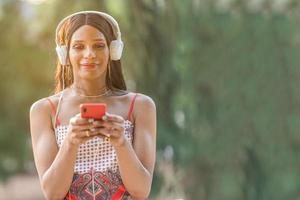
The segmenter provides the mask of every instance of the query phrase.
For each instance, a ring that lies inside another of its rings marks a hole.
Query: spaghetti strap
[[[54,115],[55,117],[56,112],[56,108],[53,102],[48,98],[46,98],[50,104],[53,116]]]
[[[52,112],[53,116],[56,116],[57,112],[57,109],[53,102],[48,98],[46,98],[48,101],[51,107]],[[56,121],[55,119],[55,129],[59,124],[60,126],[60,122],[58,118],[58,117],[55,117]]]
[[[127,118],[130,122],[131,120],[131,116],[134,106],[135,101],[138,94],[136,93],[132,99],[131,102],[130,107]]]

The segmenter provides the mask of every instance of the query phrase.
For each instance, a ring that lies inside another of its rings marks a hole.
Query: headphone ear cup
[[[113,40],[112,42],[111,40],[110,47],[110,56],[111,60],[120,60],[121,58],[124,45],[122,41],[120,40]]]
[[[66,45],[58,46],[60,45],[56,46],[56,50],[60,64],[62,65],[66,65],[67,63],[67,47]]]

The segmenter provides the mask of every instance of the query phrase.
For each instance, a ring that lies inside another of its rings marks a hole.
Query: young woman
[[[57,50],[59,61],[57,66],[56,83],[56,91],[54,95],[39,100],[32,105],[30,112],[30,121],[33,151],[36,166],[44,195],[48,199],[130,199],[146,199],[150,192],[155,161],[156,145],[156,110],[154,102],[148,96],[127,91],[122,72],[120,59],[123,46],[121,35],[117,22],[109,15],[105,13],[92,11],[85,11],[73,14],[63,19],[59,24],[56,31]],[[107,113],[99,120],[82,118],[79,107],[84,103],[104,103],[107,107]]]

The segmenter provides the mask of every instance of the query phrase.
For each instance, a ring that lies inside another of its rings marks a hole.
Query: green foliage
[[[178,198],[215,200],[220,199],[251,199],[264,200],[299,199],[300,177],[298,156],[300,151],[299,145],[300,115],[299,105],[300,95],[298,89],[300,72],[299,67],[300,35],[297,10],[300,6],[294,1],[282,5],[282,10],[275,5],[263,0],[256,7],[245,1],[229,1],[221,5],[218,1],[152,1],[148,0],[106,1],[70,1],[64,2],[55,0],[34,7],[36,15],[30,25],[19,11],[21,1],[10,1],[0,4],[4,13],[1,19],[0,34],[0,64],[1,91],[0,142],[0,179],[4,179],[15,173],[28,170],[28,163],[32,163],[28,121],[28,110],[33,101],[50,94],[52,90],[55,58],[54,49],[54,34],[55,26],[62,17],[72,12],[82,10],[106,10],[116,17],[120,23],[125,47],[123,63],[125,74],[130,88],[149,95],[156,101],[158,115],[157,160],[151,198],[166,199]]]

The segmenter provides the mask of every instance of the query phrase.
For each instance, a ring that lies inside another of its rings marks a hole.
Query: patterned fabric
[[[113,147],[109,142],[97,137],[96,137],[83,144],[81,144],[78,150],[74,171],[73,181],[68,194],[65,199],[68,200],[94,200],[93,190],[94,188],[95,198],[97,200],[107,199],[120,200],[131,199],[122,182],[118,167],[116,153]],[[58,147],[60,148],[67,133],[68,126],[61,125],[57,126],[55,131]],[[132,144],[133,140],[133,125],[130,120],[125,120],[125,135],[127,140]],[[92,174],[94,177],[94,181],[92,181]]]
[[[101,172],[91,172],[80,174],[75,173],[72,184],[69,192],[65,199],[66,200],[86,200],[93,199],[93,189],[94,187],[95,199],[98,200],[130,200],[131,198],[129,194],[126,190],[122,182],[121,178],[119,174],[109,170],[103,173]],[[94,184],[92,178],[94,175]],[[94,173],[93,175],[92,177],[92,173]]]
[[[88,141],[84,144],[80,145],[77,155],[74,172],[81,173],[85,173],[89,171],[93,167],[97,171],[106,171],[108,170],[117,171],[118,167],[117,163],[117,159],[115,151],[112,145],[108,142],[99,137],[97,137]],[[67,133],[68,126],[59,125],[61,126],[57,126],[55,134],[56,134],[56,138],[59,149],[60,148]],[[133,125],[129,120],[125,120],[125,135],[128,141],[132,144],[133,136]],[[93,165],[93,161],[95,157],[95,162],[94,167]]]

